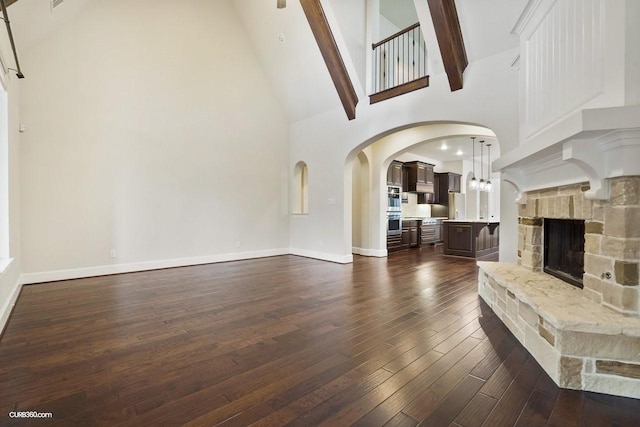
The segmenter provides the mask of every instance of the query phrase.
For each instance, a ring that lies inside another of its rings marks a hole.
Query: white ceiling
[[[380,0],[380,13],[398,28],[403,29],[418,22],[418,18],[414,4],[414,0]]]
[[[456,6],[458,13],[468,57],[470,61],[485,57],[517,47],[518,43],[517,37],[510,34],[511,30],[526,4],[528,0],[456,0]],[[414,0],[380,0],[380,14],[401,29],[413,24],[418,21]]]
[[[286,9],[277,9],[273,0],[225,0],[232,2],[267,75],[291,122],[299,120],[334,109],[340,109],[340,102],[300,5],[298,1],[289,1]],[[517,46],[516,37],[510,35],[510,31],[527,0],[456,0],[465,43],[470,62]],[[51,13],[48,0],[20,0],[8,8],[19,54],[28,50],[36,43],[70,19],[78,19],[85,6],[98,4],[99,0],[66,0]],[[404,27],[406,22],[415,22],[416,13],[413,0],[381,0],[381,8],[386,16]],[[281,34],[285,39],[284,43],[279,40]],[[362,2],[366,0],[350,0]]]
[[[469,62],[518,47],[518,38],[510,32],[527,3],[527,0],[457,0],[455,1]]]
[[[464,160],[472,160],[472,140],[468,137],[454,137],[426,143],[411,149],[409,154],[438,161],[445,162]],[[488,137],[480,137],[476,138],[475,151],[476,159],[480,159],[480,145],[479,141],[485,140],[484,156],[486,162],[488,151],[486,144],[492,144],[491,149],[491,159],[496,160],[500,154],[499,146],[496,138]],[[462,154],[458,154],[459,150]]]
[[[11,22],[11,26],[15,41],[18,54],[28,50],[53,31],[65,24],[70,19],[75,19],[82,10],[90,4],[98,0],[65,0],[58,6],[51,11],[50,1],[46,0],[20,0],[8,7],[8,12]],[[28,74],[27,69],[24,74]]]

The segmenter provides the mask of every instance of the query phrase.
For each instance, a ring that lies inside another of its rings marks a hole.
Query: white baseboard
[[[343,264],[352,263],[353,261],[353,254],[345,255],[339,255],[319,252],[302,249],[295,249],[290,249],[290,254],[295,255],[327,261]]]
[[[19,278],[13,286],[9,296],[0,308],[0,331],[1,333],[4,329],[14,306],[15,305],[21,290],[22,284],[21,278]]]
[[[354,247],[352,249],[352,253],[363,256],[376,257],[385,257],[389,254],[388,253],[386,249],[370,249]]]
[[[30,284],[107,275],[159,269],[233,261],[248,259],[285,255],[290,253],[288,249],[271,249],[269,250],[255,251],[214,255],[196,257],[172,259],[122,264],[118,264],[63,270],[50,271],[34,273],[27,273],[22,275],[22,284]]]

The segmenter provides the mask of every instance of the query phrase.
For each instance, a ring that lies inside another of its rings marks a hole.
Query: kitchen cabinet
[[[444,221],[444,249],[443,251],[445,255],[454,255],[474,258],[478,258],[498,252],[499,248],[499,222],[461,221]]]
[[[402,181],[403,175],[403,163],[396,161],[392,161],[388,169],[387,174],[387,185],[394,186],[402,187],[403,183]]]
[[[417,204],[433,204],[434,202],[434,193],[417,193]]]
[[[439,173],[435,174],[435,186],[434,203],[437,204],[448,205],[448,193],[453,192],[459,193],[461,187],[460,183],[461,175],[449,172],[444,173]]]
[[[403,221],[402,230],[402,242],[409,247],[415,247],[420,245],[420,228],[421,220],[409,220]]]
[[[421,230],[421,243],[424,245],[442,243],[442,223],[428,224],[423,223]]]
[[[401,234],[397,234],[395,235],[388,235],[387,238],[387,252],[391,252],[399,250],[404,249],[406,248],[402,242],[402,236]]]
[[[434,193],[434,165],[416,161],[412,162],[407,162],[403,164],[408,170],[408,178],[407,191],[411,192],[426,193]]]
[[[402,189],[403,193],[407,193],[409,192],[408,188],[409,178],[409,168],[403,164],[402,169]]]

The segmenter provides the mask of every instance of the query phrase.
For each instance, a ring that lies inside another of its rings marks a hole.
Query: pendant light
[[[477,137],[471,137],[472,141],[472,168],[473,172],[472,173],[472,177],[469,184],[470,189],[477,189],[478,185],[478,183],[475,176],[475,138]]]
[[[486,187],[486,184],[483,178],[484,177],[483,170],[484,170],[483,163],[483,154],[484,140],[480,140],[482,141],[479,141],[481,146],[481,176],[480,180],[478,184],[478,187],[480,191],[485,191]]]
[[[491,165],[490,148],[492,144],[488,143],[490,144],[487,144],[488,150],[488,177],[486,185],[486,190],[487,192],[491,192],[492,190],[492,184],[490,180],[491,170]]]
[[[278,9],[282,9],[286,7],[286,0],[277,0],[277,7]]]

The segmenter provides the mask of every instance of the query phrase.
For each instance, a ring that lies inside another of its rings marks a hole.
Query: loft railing
[[[427,56],[426,45],[420,29],[421,24],[417,23],[373,45],[373,95],[371,95],[371,103],[377,102],[384,99],[424,87],[428,86],[427,63]],[[381,95],[387,91],[387,96]],[[395,87],[399,89],[392,92]]]

